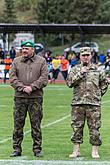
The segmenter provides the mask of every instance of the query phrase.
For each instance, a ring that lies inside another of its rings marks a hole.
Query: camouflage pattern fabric
[[[102,144],[100,136],[99,129],[101,126],[101,107],[100,109],[101,103],[101,98],[106,92],[108,87],[108,83],[106,77],[105,71],[100,68],[98,68],[98,66],[94,64],[89,64],[87,69],[89,70],[86,73],[82,74],[82,70],[83,64],[81,63],[72,68],[67,78],[67,83],[68,87],[72,88],[73,86],[73,97],[71,105],[72,105],[71,120],[71,125],[73,129],[73,134],[71,139],[73,143],[83,143],[83,130],[85,123],[85,119],[87,119],[87,123],[89,130],[90,139],[90,143],[93,145],[98,146]]]
[[[83,143],[83,130],[85,123],[86,118],[87,120],[87,124],[89,129],[90,141],[91,144],[96,146],[100,146],[102,143],[99,131],[99,129],[101,126],[101,110],[100,106],[88,105],[74,105],[76,106],[72,106],[71,117],[71,125],[73,129],[73,134],[71,138],[71,141],[74,143]]]
[[[30,120],[31,126],[31,133],[33,140],[33,152],[41,151],[42,149],[41,145],[42,141],[41,125],[41,121],[43,116],[42,109],[42,105],[43,99],[42,97],[36,98],[19,98],[15,97],[14,100],[14,123],[13,140],[13,147],[15,151],[22,152],[21,144],[23,139],[23,128],[25,123],[25,119],[27,115],[27,111],[28,112]]]
[[[67,78],[67,84],[70,88],[74,87],[73,92],[73,96],[72,105],[83,104],[100,105],[101,103],[101,96],[103,96],[106,92],[108,87],[108,83],[106,77],[105,72],[104,70],[100,70],[97,65],[93,64],[90,65],[89,69],[87,74],[81,74],[82,66],[83,68],[82,64],[79,64],[72,68]]]

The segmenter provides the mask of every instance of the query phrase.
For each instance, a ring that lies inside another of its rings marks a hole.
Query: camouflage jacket
[[[44,58],[36,55],[35,55],[28,60],[27,60],[22,56],[15,58],[12,64],[9,74],[10,78],[10,82],[11,86],[15,89],[15,97],[20,97],[31,98],[42,97],[43,93],[43,92],[42,88],[46,86],[48,82],[48,73],[47,66],[46,62]],[[30,86],[32,87],[32,91],[30,95],[26,94],[28,93],[23,92],[24,86]]]
[[[108,86],[108,81],[107,83],[105,72],[104,70],[100,70],[97,65],[93,64],[90,65],[89,70],[87,74],[88,75],[81,74],[81,72],[82,64],[79,64],[74,67],[73,67],[68,75],[67,80],[67,84],[70,88],[74,87],[73,92],[72,106],[73,105],[79,104],[83,104],[100,105],[101,103],[101,96],[103,96],[107,90]]]

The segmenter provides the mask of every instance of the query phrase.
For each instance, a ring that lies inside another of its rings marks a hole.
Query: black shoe
[[[34,156],[39,157],[43,157],[43,155],[42,151],[37,151],[39,152],[35,152],[34,155]]]
[[[21,156],[21,153],[17,151],[14,151],[10,156],[10,157],[14,157]]]

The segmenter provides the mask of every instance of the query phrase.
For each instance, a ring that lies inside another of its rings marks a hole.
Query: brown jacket
[[[22,56],[15,58],[12,64],[9,75],[10,75],[10,82],[11,86],[15,89],[15,97],[33,98],[42,97],[43,93],[43,92],[42,88],[46,86],[48,82],[48,72],[46,62],[44,58],[36,55],[34,55],[31,59],[27,60],[23,57]],[[25,85],[28,86],[28,85],[32,87],[32,91],[30,95],[24,92],[23,91]]]

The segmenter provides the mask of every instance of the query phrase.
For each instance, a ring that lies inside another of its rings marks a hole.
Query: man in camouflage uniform
[[[108,84],[106,79],[104,70],[99,70],[97,65],[91,63],[91,57],[92,59],[91,51],[89,47],[83,47],[81,48],[80,49],[80,59],[81,63],[72,68],[68,76],[67,80],[67,84],[70,88],[74,87],[73,94],[72,106],[71,117],[71,125],[73,129],[73,134],[71,139],[74,144],[74,148],[73,153],[69,155],[70,158],[74,158],[80,156],[80,144],[83,143],[83,130],[85,123],[85,119],[87,119],[87,124],[89,129],[90,141],[91,145],[92,143],[92,158],[99,158],[98,149],[98,145],[99,147],[102,143],[99,131],[99,129],[101,126],[101,98],[105,93],[107,90]]]
[[[43,87],[47,86],[48,80],[48,72],[46,62],[44,58],[36,55],[34,49],[34,43],[30,41],[26,41],[21,44],[22,50],[22,56],[15,58],[12,64],[12,66],[10,70],[10,83],[12,87],[13,87],[15,91],[14,102],[14,121],[13,142],[13,146],[14,152],[10,155],[13,157],[17,156],[21,156],[22,150],[21,144],[23,139],[23,128],[25,124],[25,119],[27,115],[27,111],[28,112],[30,120],[31,126],[31,133],[33,140],[33,149],[34,155],[38,157],[43,155],[42,154],[42,146],[41,148],[42,141],[41,126],[41,122],[43,115],[42,109],[43,97]]]

